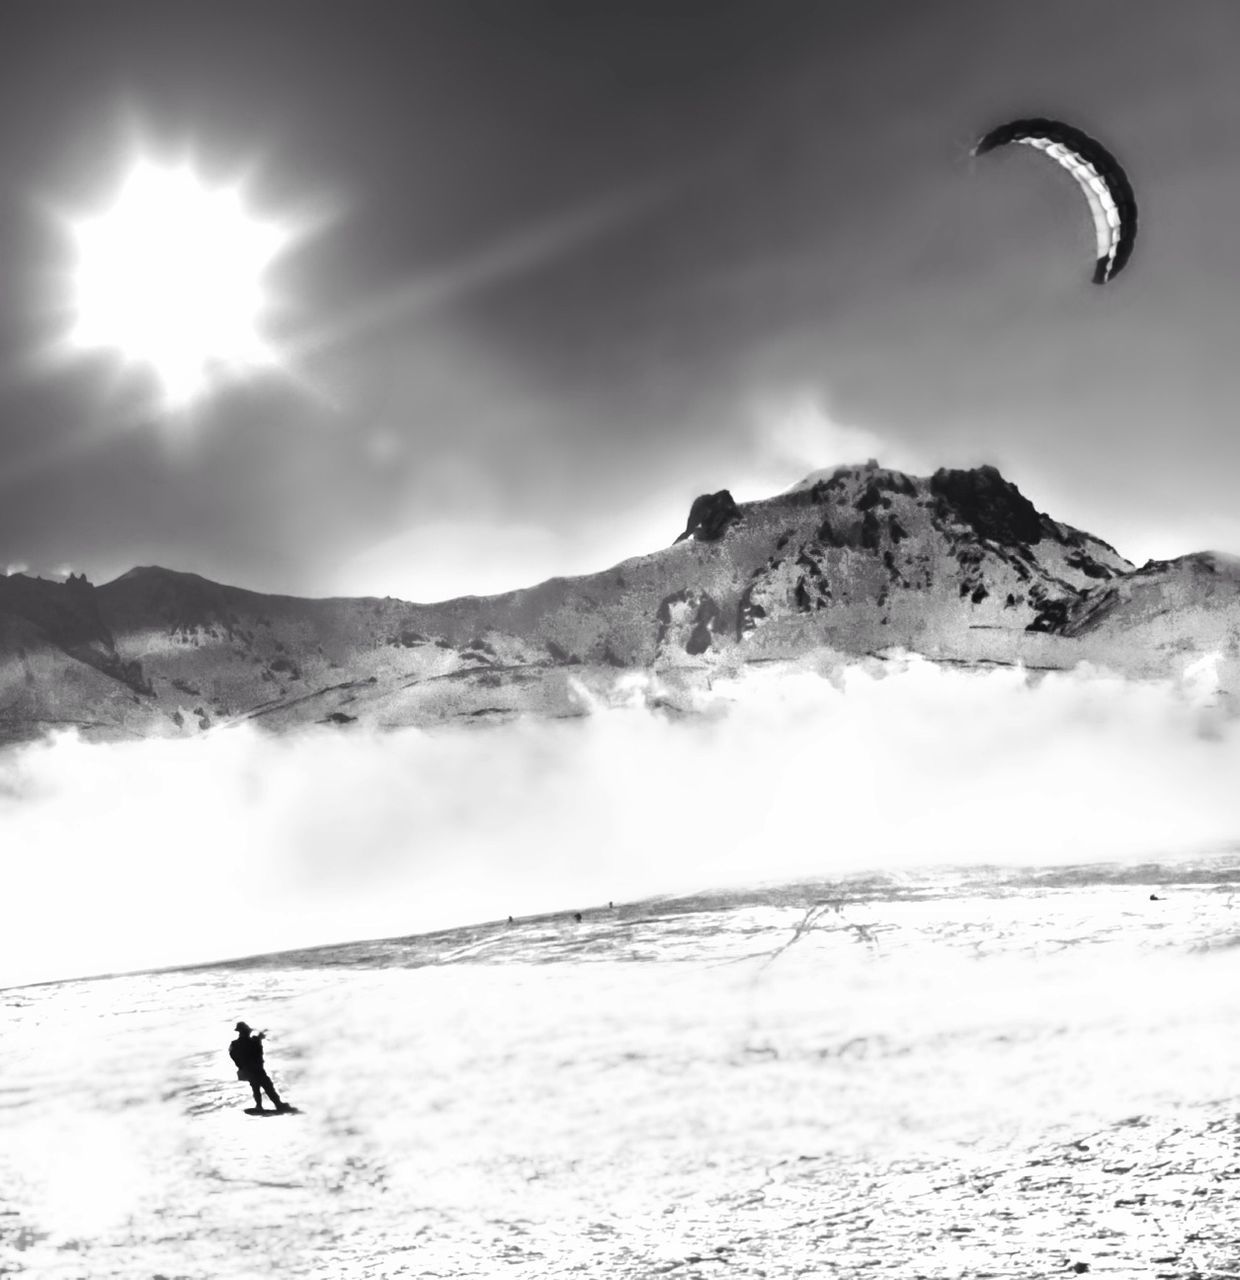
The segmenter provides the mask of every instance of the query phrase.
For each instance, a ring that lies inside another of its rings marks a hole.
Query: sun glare
[[[73,321],[68,343],[78,351],[111,350],[127,365],[144,365],[157,382],[167,407],[181,407],[204,394],[216,378],[276,363],[276,353],[260,330],[269,301],[264,291],[263,273],[292,237],[273,220],[260,219],[246,209],[239,186],[210,188],[187,166],[165,168],[144,162],[134,166],[111,207],[96,216],[76,221],[72,229],[77,251],[73,280]]]

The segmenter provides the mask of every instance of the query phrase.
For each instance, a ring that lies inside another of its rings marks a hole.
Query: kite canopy
[[[1135,197],[1127,176],[1113,155],[1100,143],[1080,130],[1066,124],[1048,119],[1037,118],[1009,122],[987,133],[974,145],[973,154],[980,155],[1009,143],[1032,146],[1056,161],[1075,178],[1088,200],[1094,222],[1097,245],[1097,257],[1093,279],[1094,284],[1105,284],[1123,269],[1131,254],[1136,236],[1137,216]]]

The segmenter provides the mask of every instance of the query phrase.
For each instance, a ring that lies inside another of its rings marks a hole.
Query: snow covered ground
[[[688,900],[467,929],[403,943],[336,948],[238,965],[0,991],[0,1274],[69,1278],[495,1276],[854,1276],[1061,1276],[1078,1264],[1113,1276],[1220,1277],[1240,1272],[1240,1036],[1240,863],[1201,875],[1164,868],[1125,876],[969,874]],[[237,1018],[269,1029],[268,1063],[277,1085],[303,1114],[259,1121],[225,1053]]]

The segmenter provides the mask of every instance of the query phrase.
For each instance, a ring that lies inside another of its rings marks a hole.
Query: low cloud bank
[[[524,722],[486,729],[371,734],[318,730],[276,739],[245,726],[184,740],[91,745],[67,736],[0,754],[0,845],[5,890],[0,913],[0,985],[387,935],[657,894],[881,868],[974,863],[1032,864],[1173,857],[1240,843],[1240,726],[1217,717],[1206,678],[1175,688],[1085,673],[1028,680],[1019,672],[968,673],[912,660],[884,673],[853,667],[837,678],[787,671],[716,683],[697,716],[674,721],[648,708],[644,678],[620,683],[613,703],[571,722]]]

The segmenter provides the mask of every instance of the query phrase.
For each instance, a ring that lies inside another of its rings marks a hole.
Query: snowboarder
[[[251,1086],[256,1111],[263,1111],[262,1092],[265,1091],[278,1112],[290,1109],[280,1099],[264,1067],[262,1042],[266,1032],[260,1032],[255,1035],[243,1020],[234,1026],[239,1036],[230,1044],[229,1054],[237,1070],[238,1079],[247,1081]]]

